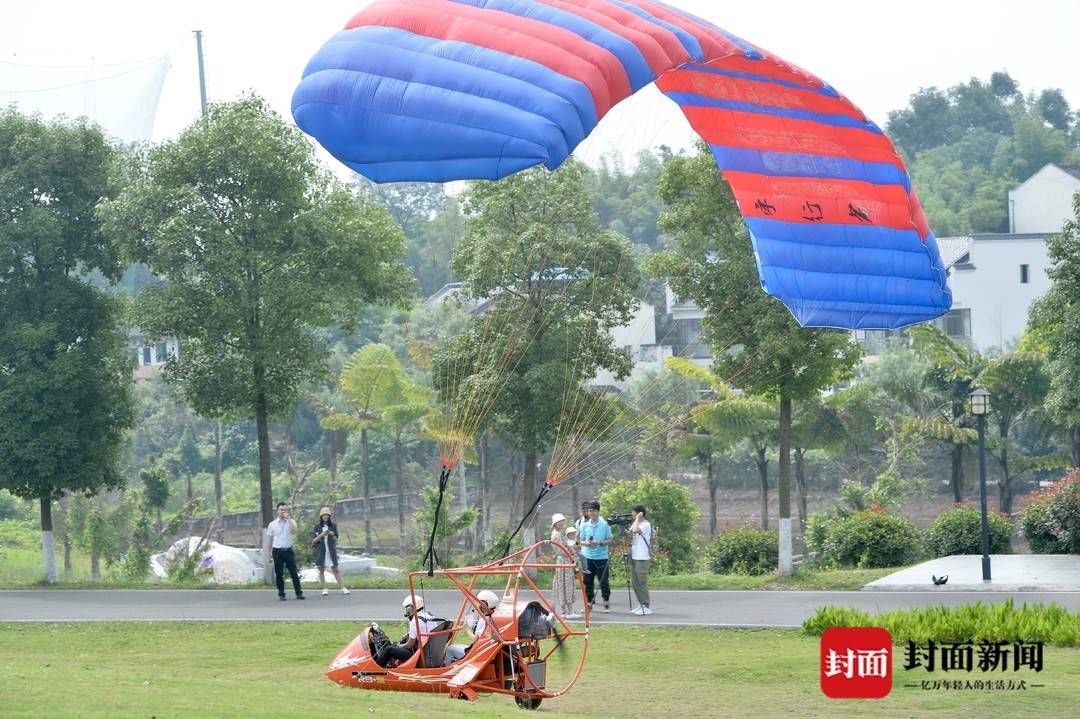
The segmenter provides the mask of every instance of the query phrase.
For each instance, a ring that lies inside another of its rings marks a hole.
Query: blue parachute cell
[[[936,318],[949,310],[952,300],[938,249],[903,163],[889,140],[861,111],[828,84],[770,53],[675,7],[647,0],[377,0],[358,14],[311,59],[291,103],[296,123],[346,165],[375,182],[498,179],[532,166],[558,167],[612,106],[652,82],[680,107],[695,130],[710,147],[749,227],[764,290],[784,302],[803,326],[892,329]]]

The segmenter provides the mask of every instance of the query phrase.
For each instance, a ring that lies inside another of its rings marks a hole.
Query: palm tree
[[[711,390],[711,396],[691,410],[691,418],[711,435],[732,444],[746,439],[752,447],[759,475],[760,489],[761,527],[768,530],[768,451],[777,444],[778,410],[776,403],[755,396],[738,394],[709,370],[699,366],[686,358],[674,357],[666,360],[665,365],[684,376],[706,383]]]
[[[1043,402],[1050,389],[1050,378],[1047,372],[1045,355],[1037,352],[1014,352],[989,362],[979,378],[980,384],[992,393],[992,410],[990,418],[997,430],[997,440],[990,450],[1001,470],[999,485],[999,511],[1007,513],[1011,512],[1014,476],[1011,472],[1009,459],[1010,435],[1012,429],[1021,419],[1042,408]]]
[[[402,394],[399,403],[383,407],[382,420],[373,427],[390,437],[394,443],[395,463],[395,480],[397,496],[399,532],[399,551],[404,553],[406,549],[403,450],[405,432],[415,423],[427,415],[430,410],[427,393],[418,387],[405,383],[402,388]]]
[[[925,435],[943,442],[949,446],[952,467],[950,480],[955,502],[960,503],[963,495],[963,450],[974,440],[973,419],[967,410],[968,396],[977,387],[979,376],[987,365],[987,360],[978,351],[960,344],[934,325],[923,325],[910,330],[914,351],[930,362],[930,371],[924,376],[923,387],[938,397],[936,411],[930,415],[919,413]]]
[[[730,444],[728,440],[712,435],[701,423],[693,422],[687,431],[675,435],[677,455],[690,459],[702,466],[706,473],[706,482],[709,494],[710,508],[710,536],[714,536],[718,530],[717,513],[717,493],[720,482],[715,473],[717,455],[729,448]]]
[[[391,349],[385,345],[373,343],[366,345],[355,352],[344,365],[339,380],[341,395],[347,406],[346,411],[336,411],[323,419],[322,426],[330,430],[360,431],[361,443],[361,467],[364,502],[363,514],[365,535],[365,549],[370,554],[372,550],[370,515],[370,487],[368,445],[368,430],[378,426],[388,409],[402,404],[403,398],[415,396],[398,359]]]

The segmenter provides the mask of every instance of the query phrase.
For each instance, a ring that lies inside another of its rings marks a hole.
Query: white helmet
[[[476,596],[479,601],[485,603],[492,611],[499,605],[500,601],[499,597],[491,590],[483,590],[478,592]]]
[[[424,608],[424,601],[422,597],[415,597],[411,595],[406,595],[402,602],[404,613],[406,618],[411,618],[414,612]]]

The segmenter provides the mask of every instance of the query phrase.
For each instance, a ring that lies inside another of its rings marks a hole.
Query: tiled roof
[[[972,238],[968,236],[962,237],[951,237],[937,238],[938,246],[942,257],[943,263],[946,268],[952,267],[955,263],[970,251],[972,242]]]

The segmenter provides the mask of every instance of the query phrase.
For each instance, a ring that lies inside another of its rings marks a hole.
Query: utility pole
[[[202,31],[198,30],[194,31],[196,42],[197,56],[199,76],[199,82],[201,106],[202,113],[205,113],[207,106],[207,98],[205,76],[203,52],[202,39]]]

